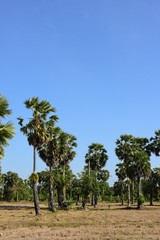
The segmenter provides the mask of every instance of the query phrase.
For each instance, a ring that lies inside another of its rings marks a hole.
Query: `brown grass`
[[[16,204],[0,203],[0,239],[14,240],[25,239],[57,239],[55,240],[64,239],[72,239],[85,240],[89,239],[96,240],[104,239],[113,240],[133,240],[156,240],[160,239],[160,206],[156,205],[151,207],[146,204],[142,210],[138,210],[134,207],[130,209],[123,207],[118,204],[111,204],[107,203],[99,204],[97,210],[90,206],[89,205],[87,211],[79,210],[75,207],[74,207],[68,211],[57,210],[56,213],[52,213],[47,210],[47,205],[41,203],[41,215],[35,216],[34,208],[32,204],[20,203]]]

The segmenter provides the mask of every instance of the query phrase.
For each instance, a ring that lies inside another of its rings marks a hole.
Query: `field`
[[[13,239],[19,240],[20,239],[57,239],[55,240],[64,239],[72,239],[85,240],[89,239],[96,240],[100,239],[117,240],[131,239],[138,240],[144,239],[145,240],[156,240],[160,239],[160,207],[158,204],[151,207],[147,204],[145,204],[142,210],[138,210],[134,207],[130,209],[120,206],[120,204],[99,203],[97,209],[88,206],[86,211],[74,207],[68,211],[59,210],[54,213],[49,212],[47,209],[47,205],[43,204],[40,205],[41,209],[41,215],[35,216],[33,204],[21,203],[0,203],[0,239],[4,239],[8,240]]]

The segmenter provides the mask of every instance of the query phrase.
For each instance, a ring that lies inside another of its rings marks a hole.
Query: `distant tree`
[[[58,120],[57,116],[54,114],[50,116],[48,120],[47,121],[47,117],[52,113],[55,113],[55,108],[50,105],[50,103],[44,100],[40,101],[38,97],[32,97],[34,98],[29,99],[24,102],[26,108],[32,110],[32,117],[29,122],[25,125],[23,123],[24,119],[20,117],[18,118],[19,122],[20,127],[21,125],[20,132],[21,130],[25,136],[26,134],[28,141],[29,145],[32,145],[34,150],[34,156],[33,173],[30,179],[31,180],[32,178],[33,184],[33,190],[34,202],[35,210],[36,214],[40,214],[39,202],[37,190],[37,185],[38,177],[36,173],[36,152],[38,147],[40,147],[50,139],[52,131],[50,132],[49,124],[50,125],[52,126],[54,122]]]
[[[133,156],[134,152],[134,141],[135,141],[133,136],[131,135],[122,135],[119,137],[121,138],[116,141],[117,148],[116,146],[115,151],[115,152],[117,156],[119,159],[119,160],[123,161],[123,163],[126,169],[126,165],[129,163]],[[128,178],[128,205],[129,207],[130,205],[130,182]],[[126,176],[128,177],[128,175]]]
[[[155,131],[155,136],[150,138],[150,142],[149,147],[152,153],[154,153],[156,156],[160,156],[160,130],[156,130],[158,131]]]
[[[91,170],[95,172],[95,174],[92,174],[92,179],[94,175],[95,176],[94,197],[94,207],[98,206],[97,205],[97,173],[102,170],[102,169],[105,165],[108,159],[107,151],[102,144],[97,143],[93,143],[88,147],[88,151],[87,154],[85,156],[85,161],[88,165],[89,164]],[[90,169],[88,173],[90,174]]]
[[[75,176],[74,175],[72,185],[73,189],[72,192],[74,200],[76,197],[76,205],[79,205],[80,200],[81,188],[81,183],[79,178]]]
[[[155,168],[152,170],[151,171],[150,175],[147,179],[143,181],[143,188],[144,194],[149,194],[150,198],[150,206],[154,205],[153,204],[153,197],[157,197],[160,185],[160,168]]]
[[[49,172],[46,168],[46,170],[44,170],[40,172],[37,173],[39,177],[38,184],[38,191],[39,199],[42,201],[49,200],[49,190],[48,192],[49,188]],[[48,204],[49,208],[50,206],[50,201]]]
[[[93,188],[93,181],[92,183],[93,178],[92,178],[91,174],[89,175],[87,170],[85,169],[80,175],[79,173],[80,183],[81,188],[82,200],[82,206],[85,211],[86,209],[86,207],[87,199],[90,193],[92,192]]]
[[[127,177],[125,164],[124,163],[120,163],[116,165],[117,167],[115,171],[117,176],[119,180],[119,183],[121,183],[121,197],[122,205],[124,205],[124,181]]]
[[[59,138],[59,147],[60,163],[63,167],[63,203],[66,207],[66,183],[65,185],[66,179],[66,166],[73,160],[76,155],[76,153],[74,149],[77,147],[76,139],[77,140],[75,136],[69,134],[64,132],[61,132]]]
[[[127,171],[128,175],[133,174],[134,171],[134,175],[137,180],[138,184],[138,209],[140,209],[142,205],[142,199],[141,201],[142,196],[141,187],[141,178],[149,177],[151,171],[150,158],[146,152],[142,150],[140,151],[135,152],[132,159],[127,166]]]
[[[107,186],[106,184],[110,176],[110,174],[108,170],[102,170],[100,171],[99,171],[97,175],[97,179],[99,183],[99,187],[102,191],[101,192],[102,200],[104,200],[105,194],[105,189],[108,188],[108,184]]]
[[[19,174],[10,171],[5,174],[4,175],[4,192],[5,200],[9,200],[10,201],[14,200],[18,201],[18,195],[20,191],[23,186],[23,180],[17,175]]]

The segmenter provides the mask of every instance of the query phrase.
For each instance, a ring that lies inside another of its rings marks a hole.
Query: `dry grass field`
[[[160,239],[160,206],[156,205],[151,207],[146,204],[141,211],[136,209],[137,208],[127,209],[126,206],[123,207],[118,204],[100,203],[97,209],[89,206],[86,211],[74,207],[68,211],[59,210],[54,213],[49,212],[47,209],[47,205],[41,203],[41,215],[35,216],[34,208],[32,204],[21,203],[15,204],[17,203],[8,204],[10,203],[0,203],[0,239],[13,240],[26,239],[57,239],[55,240],[64,239],[72,239],[85,240],[89,239],[96,240],[106,239],[111,240],[126,240],[124,239],[133,240],[156,240]]]

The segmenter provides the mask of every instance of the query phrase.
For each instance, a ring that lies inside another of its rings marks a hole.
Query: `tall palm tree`
[[[131,173],[132,177],[134,173],[134,178],[137,179],[138,185],[138,204],[137,206],[139,210],[140,209],[142,205],[141,198],[142,193],[141,190],[141,178],[149,177],[151,171],[150,158],[146,152],[142,150],[139,149],[134,153],[133,157],[129,163],[127,165],[127,174],[130,175]]]
[[[32,145],[34,150],[33,173],[36,174],[36,154],[37,148],[42,146],[50,139],[52,132],[52,127],[48,127],[53,125],[52,124],[59,119],[57,117],[55,114],[48,116],[52,113],[55,113],[56,109],[50,105],[50,103],[45,100],[39,101],[39,97],[32,97],[34,98],[29,99],[24,102],[26,108],[32,111],[32,117],[29,122],[25,125],[23,123],[24,119],[20,117],[18,118],[19,122],[20,127],[21,125],[20,132],[21,130],[25,136],[26,134],[28,141],[29,145]],[[40,213],[39,203],[37,189],[37,179],[36,181],[34,177],[33,185],[34,205],[36,214]]]
[[[74,148],[77,147],[76,138],[76,137],[70,134],[63,132],[61,132],[59,138],[59,148],[60,162],[63,167],[63,202],[66,206],[66,193],[65,176],[65,171],[66,165],[68,165],[70,161],[72,161],[76,155],[76,151],[75,153]]]
[[[49,168],[49,208],[51,208],[51,211],[54,212],[55,210],[55,206],[53,198],[53,181],[52,170],[56,167],[57,167],[60,161],[59,155],[58,144],[58,139],[60,131],[60,128],[56,127],[55,129],[53,125],[53,135],[52,140],[49,141],[41,147],[38,150],[40,158],[44,161]]]
[[[121,138],[116,141],[116,145],[117,145],[115,149],[115,152],[119,160],[123,161],[124,166],[126,167],[126,166],[131,159],[132,159],[134,151],[134,145],[135,139],[132,135],[128,135],[124,134],[125,135],[121,135],[120,137]],[[130,180],[129,178],[127,182],[128,184],[128,206],[130,206]],[[128,174],[127,177],[129,177]]]
[[[2,159],[4,155],[4,147],[8,145],[8,141],[13,138],[14,134],[15,134],[15,130],[14,125],[10,122],[8,122],[4,124],[2,122],[2,118],[3,120],[6,116],[11,115],[12,111],[7,107],[9,107],[9,103],[7,99],[1,95],[0,96],[0,159]]]

